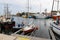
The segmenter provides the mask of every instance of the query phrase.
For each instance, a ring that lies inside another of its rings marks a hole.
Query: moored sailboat
[[[57,2],[57,15],[52,15],[53,19],[54,19],[50,24],[51,28],[56,34],[60,35],[60,14],[58,9],[59,7],[59,0]],[[53,0],[53,4],[52,9],[53,11],[54,2]]]
[[[60,35],[60,15],[54,15],[57,16],[55,21],[52,21],[50,24],[51,27],[53,31],[59,35]]]
[[[1,30],[1,31],[5,30],[3,31],[10,30],[11,30],[14,25],[15,27],[15,21],[13,21],[9,10],[8,5],[8,4],[4,7],[4,11],[5,15],[1,17],[0,21],[1,19],[0,23],[1,27],[0,26]]]

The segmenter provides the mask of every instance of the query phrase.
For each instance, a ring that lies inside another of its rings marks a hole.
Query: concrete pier
[[[0,40],[49,40],[51,39],[40,38],[28,36],[20,35],[15,34],[17,35],[10,35],[0,34]]]

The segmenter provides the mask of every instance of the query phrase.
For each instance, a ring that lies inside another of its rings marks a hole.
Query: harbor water
[[[31,19],[27,18],[16,17],[12,17],[14,18],[14,21],[16,21],[16,26],[22,22],[24,22],[26,26],[27,24],[28,26],[28,22],[29,24],[32,20],[34,25],[35,24],[38,28],[38,30],[33,33],[31,33],[33,34],[29,36],[33,36],[32,35],[36,37],[45,38],[49,39],[50,37],[48,29],[49,29],[50,25],[51,19],[42,19],[44,18],[40,19],[35,19],[29,18]]]

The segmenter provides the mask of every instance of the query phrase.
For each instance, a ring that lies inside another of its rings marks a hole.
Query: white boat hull
[[[41,19],[39,18],[44,18],[42,19],[46,18],[46,15],[42,14],[35,14],[36,18]]]
[[[60,30],[59,30],[54,27],[53,26],[53,31],[59,35],[60,35]]]
[[[58,26],[53,23],[49,24],[51,25],[52,29],[56,34],[60,35],[60,30]]]

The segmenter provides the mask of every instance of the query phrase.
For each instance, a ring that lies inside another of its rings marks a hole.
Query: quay
[[[17,35],[12,35],[14,36],[10,35],[0,34],[0,40],[21,40],[19,39],[26,40],[49,40],[51,39],[41,38],[33,37],[29,36]]]
[[[0,34],[0,40],[56,40],[53,33],[51,29],[49,29],[50,34],[52,38],[52,39],[43,38],[37,37],[28,36],[24,35],[14,34],[12,35]]]

